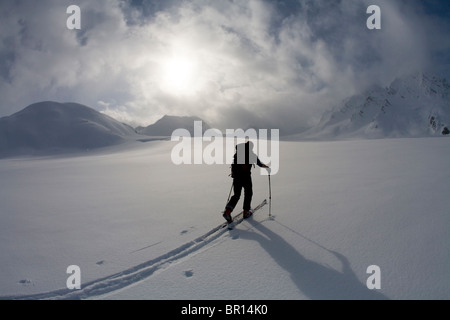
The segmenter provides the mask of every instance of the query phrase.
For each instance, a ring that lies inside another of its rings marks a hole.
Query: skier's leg
[[[244,211],[249,211],[251,208],[251,203],[253,194],[252,185],[252,181],[251,176],[248,176],[245,180],[243,184],[244,192],[244,203],[243,207]]]
[[[234,193],[226,207],[226,209],[228,209],[232,212],[240,199],[243,185],[242,183],[242,179],[236,178],[234,178],[234,183],[233,187]]]

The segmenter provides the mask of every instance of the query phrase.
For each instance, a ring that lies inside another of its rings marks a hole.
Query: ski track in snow
[[[170,266],[185,259],[190,258],[202,251],[207,244],[213,244],[204,250],[207,250],[221,242],[214,244],[215,241],[221,238],[225,241],[227,239],[235,239],[231,230],[226,229],[226,224],[221,224],[203,235],[194,240],[184,244],[173,250],[156,258],[135,266],[123,271],[106,277],[91,281],[83,285],[80,290],[61,289],[45,293],[41,293],[29,295],[11,296],[0,297],[0,300],[80,300],[92,298],[98,296],[110,294],[127,287],[135,284],[148,278],[157,272],[166,269]],[[185,277],[193,277],[193,271],[188,269],[185,273]],[[226,238],[222,237],[227,231],[231,232],[230,236]],[[102,260],[96,264],[103,264]],[[144,250],[144,248],[135,251]]]

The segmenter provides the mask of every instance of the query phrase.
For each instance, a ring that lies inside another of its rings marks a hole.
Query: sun
[[[195,62],[193,59],[186,57],[172,57],[163,63],[162,74],[162,87],[164,90],[173,94],[181,94],[183,95],[192,94],[195,90],[197,67]]]

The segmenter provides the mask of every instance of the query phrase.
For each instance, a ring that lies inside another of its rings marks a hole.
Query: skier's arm
[[[261,162],[259,158],[257,158],[257,165],[262,168],[269,168],[269,167]]]

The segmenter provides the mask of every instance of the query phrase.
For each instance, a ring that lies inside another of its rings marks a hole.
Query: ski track
[[[233,232],[226,227],[226,223],[218,226],[201,236],[169,252],[158,257],[123,271],[106,277],[91,281],[83,285],[80,290],[62,289],[48,292],[29,295],[9,296],[0,297],[0,300],[80,300],[92,298],[98,296],[110,294],[127,287],[138,283],[153,275],[158,271],[164,270],[175,263],[182,261],[186,258],[190,258],[201,251],[206,245],[211,244],[222,237],[228,231]],[[264,203],[255,208],[255,211],[264,206],[267,202]],[[241,223],[244,219],[238,219],[235,227]],[[231,234],[228,238],[224,238],[223,241],[227,239],[235,239]]]
[[[224,223],[194,240],[182,245],[175,249],[154,259],[148,261],[118,273],[102,278],[84,284],[80,290],[61,289],[45,293],[41,293],[29,295],[13,296],[8,296],[0,297],[0,300],[79,300],[91,298],[97,296],[109,294],[137,283],[153,275],[157,271],[165,269],[171,265],[187,257],[191,257],[207,245],[222,237],[228,230]]]

